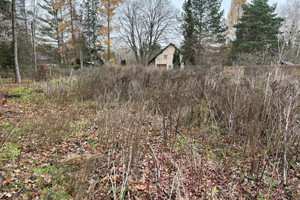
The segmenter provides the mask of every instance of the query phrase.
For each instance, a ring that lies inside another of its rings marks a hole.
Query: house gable
[[[173,57],[174,53],[177,48],[174,44],[173,45],[172,43],[167,46],[161,51],[152,59],[150,60],[148,64],[152,66],[154,66],[167,69],[173,69]],[[182,54],[180,54],[180,60],[182,60]],[[181,68],[183,68],[183,64],[181,64]]]

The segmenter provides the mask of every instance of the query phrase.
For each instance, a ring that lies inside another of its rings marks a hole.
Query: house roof
[[[157,54],[147,63],[149,64],[159,55],[164,51],[170,46],[173,46],[175,49],[179,49],[176,47],[177,46],[172,43],[171,43],[168,45]]]

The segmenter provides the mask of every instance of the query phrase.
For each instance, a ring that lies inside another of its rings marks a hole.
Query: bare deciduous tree
[[[291,1],[287,1],[285,4],[284,3],[280,9],[280,15],[285,18],[285,20],[283,24],[282,29],[284,32],[284,39],[288,42],[294,44],[298,33],[299,30],[300,32],[300,1],[298,0],[289,0]]]
[[[16,83],[21,83],[21,78],[19,69],[18,56],[18,49],[17,34],[16,13],[16,1],[14,0],[12,0],[12,25],[13,39],[13,43],[14,61],[15,71]]]
[[[296,55],[298,60],[299,56],[300,50],[300,1],[298,0],[292,0],[288,1],[280,7],[280,15],[285,18],[285,20],[282,25],[281,30],[283,32],[282,36],[284,40],[287,44],[292,46],[294,49],[298,49]]]
[[[121,16],[119,17],[120,27],[120,31],[121,37],[134,53],[137,63],[144,65],[147,65],[149,60],[153,55],[155,48],[159,43],[163,41],[167,41],[173,34],[175,30],[176,22],[176,10],[171,4],[170,0],[127,0],[124,5]]]
[[[37,5],[37,0],[34,0],[33,2],[33,6],[32,15],[33,19],[31,23],[32,37],[32,45],[33,49],[32,47],[33,63],[33,68],[34,66],[36,77],[38,74],[37,65],[36,48],[36,25],[37,11],[38,5],[37,7],[38,3]]]

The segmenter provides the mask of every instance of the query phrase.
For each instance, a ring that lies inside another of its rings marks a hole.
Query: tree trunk
[[[60,36],[61,43],[60,41],[61,49],[61,62],[62,66],[64,64],[66,64],[65,55],[65,51],[64,47],[65,49],[64,45],[65,47],[64,40],[64,29],[63,29],[59,32],[61,32],[61,38]],[[63,21],[63,13],[61,8],[60,10],[61,22]]]
[[[25,0],[22,0],[22,9],[24,20],[25,28],[25,32],[27,45],[30,45],[29,37],[30,37],[28,32],[27,21],[28,21],[27,18],[26,7]]]
[[[110,31],[111,20],[110,22],[111,18],[111,14],[109,10],[107,13],[107,31],[108,29],[107,34],[108,45],[107,48],[107,61],[110,61],[111,57],[111,53],[110,44],[111,41],[109,40],[111,39],[110,37],[110,33],[111,29]],[[108,10],[112,9],[111,8],[111,5],[109,0],[108,2]]]
[[[297,52],[297,59],[298,61],[300,50],[300,44],[299,44]]]
[[[82,44],[80,47],[80,62],[81,70],[83,70],[83,57]]]
[[[74,28],[74,24],[73,19],[74,21],[74,16],[73,7],[72,0],[69,0],[70,17],[71,29],[72,44],[73,46],[75,42]]]
[[[18,47],[17,38],[16,21],[16,4],[15,0],[12,0],[12,24],[13,42],[14,59],[15,73],[15,79],[16,83],[21,83],[21,79],[19,67],[18,60]]]
[[[111,55],[110,44],[110,15],[108,12],[108,22],[107,20],[108,24],[108,30],[107,34],[108,44],[108,52],[107,57],[108,61],[109,61],[111,57],[110,53]]]
[[[32,38],[32,45],[33,49],[32,47],[33,53],[33,67],[35,71],[36,77],[38,76],[37,62],[36,51],[36,46],[35,42],[36,32],[35,27],[36,29],[36,22],[37,6],[37,0],[34,1],[33,16],[33,21],[31,22]]]
[[[98,54],[97,53],[98,51],[96,47],[97,38],[97,34],[96,19],[96,12],[95,10],[96,4],[95,0],[92,0],[92,12],[93,10],[92,19],[92,34],[93,32],[92,39],[93,40],[92,43],[93,44],[92,51],[93,51],[92,54],[93,58],[92,56],[92,61],[94,64],[95,67],[97,63]]]
[[[35,17],[34,19],[31,23],[32,34],[32,38],[33,54],[33,66],[35,70],[36,76],[38,75],[37,64],[36,50],[35,39]]]

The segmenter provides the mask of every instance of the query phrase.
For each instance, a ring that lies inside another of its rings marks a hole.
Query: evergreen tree
[[[192,0],[188,0],[184,2],[183,7],[184,12],[183,13],[183,24],[182,26],[184,39],[182,47],[183,51],[183,60],[186,65],[195,65],[195,56],[194,43],[196,39],[195,36],[194,21],[192,13]]]
[[[7,69],[9,67],[13,66],[13,61],[12,63],[13,59],[12,48],[10,44],[11,43],[3,42],[5,41],[0,41],[0,70],[3,69]]]
[[[173,68],[175,69],[179,69],[180,67],[180,53],[178,49],[176,48],[173,55],[173,62],[172,60],[173,64]]]
[[[0,71],[2,68],[5,69],[13,66],[13,54],[12,45],[9,38],[9,35],[11,35],[10,24],[8,21],[11,19],[11,2],[7,0],[1,0],[0,7]]]
[[[121,63],[121,65],[124,66],[128,65],[127,64],[125,59],[123,60],[122,58]]]
[[[278,42],[277,36],[279,33],[279,29],[284,18],[277,17],[275,13],[274,13],[276,9],[276,5],[270,6],[268,4],[268,0],[253,0],[252,3],[243,6],[244,11],[243,15],[240,19],[240,22],[234,26],[237,30],[236,35],[237,39],[234,41],[233,48],[233,53],[240,52],[250,52],[254,50],[262,50],[265,46],[269,45],[273,46],[277,45],[277,40]]]
[[[195,31],[197,39],[196,58],[196,64],[207,64],[211,62],[212,55],[214,50],[213,46],[220,42],[221,42],[225,28],[224,21],[223,23],[222,18],[224,11],[220,11],[221,4],[221,0],[213,0],[209,1],[205,0],[194,0],[192,6],[193,15],[194,17]]]
[[[45,15],[37,18],[42,22],[42,24],[40,28],[41,34],[48,36],[46,40],[49,40],[45,42],[55,42],[57,45],[57,49],[54,50],[56,56],[59,51],[60,54],[59,56],[62,64],[63,62],[64,52],[63,47],[63,31],[66,27],[66,26],[62,21],[62,15],[61,8],[62,10],[62,5],[59,1],[55,2],[52,0],[42,0],[44,1],[38,5],[45,11]]]
[[[98,38],[99,32],[98,28],[100,27],[100,17],[98,12],[97,9],[99,2],[99,0],[85,0],[83,4],[84,9],[83,20],[83,32],[86,38],[86,44],[89,49],[90,61],[91,62],[96,63],[97,61],[97,57],[99,60],[99,56],[97,54],[98,50],[101,50],[101,46],[99,41]]]
[[[184,3],[183,8],[184,12],[183,17],[183,32],[184,38],[183,47],[184,61],[188,64],[200,64],[207,63],[211,60],[208,59],[215,49],[216,44],[218,44],[223,41],[224,37],[225,25],[224,21],[222,19],[224,11],[220,11],[221,4],[221,0],[213,0],[209,1],[205,0],[188,0]]]
[[[11,8],[11,2],[8,0],[1,0],[0,7],[0,26],[4,25],[1,23],[5,21],[3,20],[6,20],[11,17],[11,11],[10,6]],[[2,30],[3,29],[0,29],[0,34]]]

